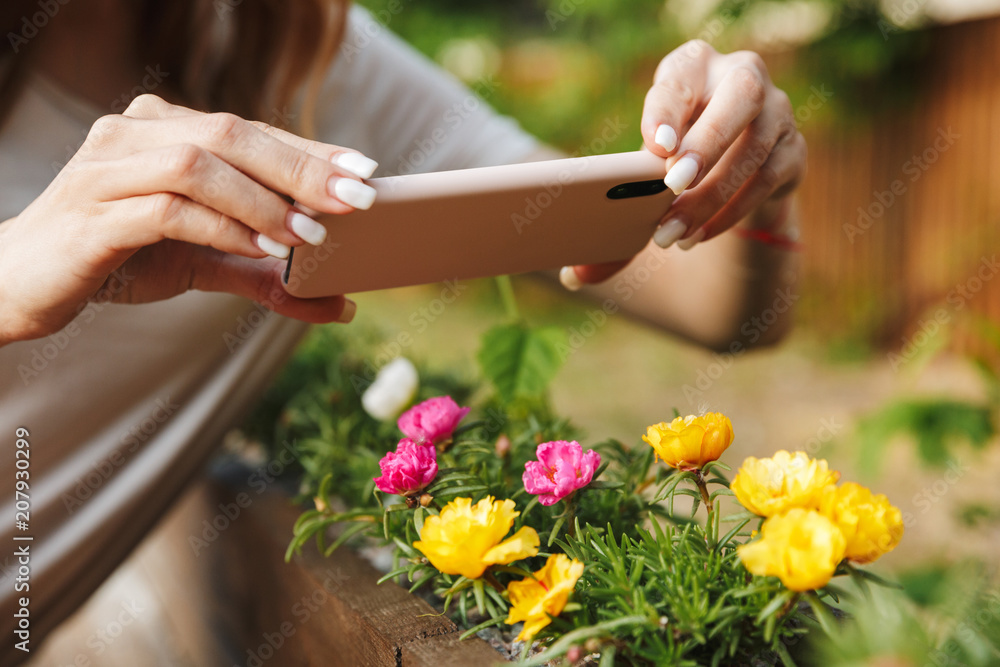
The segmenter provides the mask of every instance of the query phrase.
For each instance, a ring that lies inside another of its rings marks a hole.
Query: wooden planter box
[[[281,492],[271,489],[260,495],[248,490],[242,500],[237,492],[212,482],[201,489],[203,511],[190,518],[190,525],[204,527],[204,517],[217,517],[222,507],[250,498],[251,502],[203,555],[211,556],[212,590],[217,610],[237,626],[230,629],[242,639],[243,653],[239,665],[256,665],[254,654],[262,665],[282,665],[450,667],[486,666],[505,662],[489,644],[475,637],[459,642],[460,629],[425,602],[392,582],[376,585],[380,573],[348,548],[339,549],[330,559],[320,556],[312,542],[289,564],[283,558],[299,509]],[[191,556],[186,540],[173,540],[177,544]]]

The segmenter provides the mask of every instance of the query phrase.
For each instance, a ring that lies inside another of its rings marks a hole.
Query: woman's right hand
[[[352,150],[306,140],[267,125],[222,113],[206,114],[168,103],[152,94],[138,97],[123,114],[103,117],[95,123],[82,147],[42,194],[17,217],[0,224],[0,344],[46,336],[64,328],[91,300],[106,299],[121,303],[143,303],[170,298],[191,289],[228,292],[262,302],[284,315],[311,322],[350,321],[355,305],[342,297],[299,299],[286,294],[280,280],[289,247],[323,243],[326,229],[287,202],[278,192],[320,213],[342,214],[371,206],[376,192],[360,180],[371,175],[377,163]],[[116,280],[115,290],[105,288]]]

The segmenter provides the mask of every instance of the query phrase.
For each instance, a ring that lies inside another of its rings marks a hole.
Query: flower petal
[[[514,534],[514,535],[487,551],[482,558],[483,563],[496,564],[508,564],[512,562],[537,555],[540,544],[539,536],[533,528],[524,526]]]

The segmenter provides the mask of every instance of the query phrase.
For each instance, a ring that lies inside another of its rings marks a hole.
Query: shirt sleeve
[[[498,114],[483,100],[496,89],[497,82],[489,76],[470,89],[400,39],[365,10],[356,6],[351,8],[340,48],[318,101],[317,132],[319,140],[358,150],[380,163],[376,176],[459,169],[519,162],[539,147],[538,141],[511,119]]]

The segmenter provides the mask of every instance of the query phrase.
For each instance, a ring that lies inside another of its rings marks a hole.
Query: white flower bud
[[[406,357],[398,357],[379,369],[374,380],[362,396],[362,405],[366,412],[373,417],[382,421],[393,421],[410,403],[416,394],[419,383],[419,377],[416,368]]]

